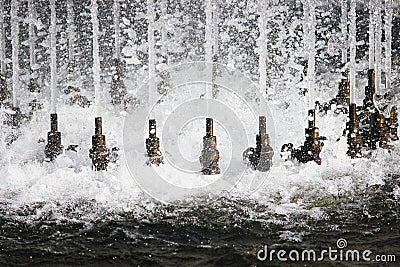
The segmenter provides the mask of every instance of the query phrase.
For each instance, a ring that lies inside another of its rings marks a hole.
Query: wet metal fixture
[[[18,129],[21,125],[23,118],[22,112],[21,111],[19,107],[12,107],[10,111],[9,109],[6,114],[6,120],[5,124],[12,127],[14,129]]]
[[[375,73],[373,69],[368,70],[368,84],[365,88],[365,97],[363,101],[362,113],[360,118],[361,126],[361,133],[363,142],[363,146],[369,149],[376,149],[377,137],[376,131],[376,127],[378,117],[377,115],[377,111],[375,107],[373,98],[375,93]]]
[[[359,131],[359,125],[357,119],[357,108],[356,104],[352,103],[349,108],[349,121],[348,121],[346,126],[347,134],[347,140],[348,148],[347,155],[351,157],[352,158],[358,158],[362,157],[361,151],[362,145],[362,138]]]
[[[319,166],[321,163],[320,153],[324,144],[321,140],[325,140],[325,138],[319,136],[319,129],[315,125],[315,110],[309,110],[308,115],[308,126],[305,130],[306,139],[303,146],[298,149],[293,148],[293,143],[286,144],[282,146],[281,152],[284,153],[289,152],[289,159],[295,159],[302,163],[306,163],[311,161],[315,161]]]
[[[244,160],[253,170],[257,170],[263,172],[269,171],[272,165],[272,161],[274,153],[273,149],[270,145],[269,135],[267,133],[266,128],[267,130],[266,117],[261,115],[259,118],[259,133],[256,137],[256,148],[251,147],[244,151],[243,156]]]
[[[92,165],[94,170],[98,171],[102,171],[107,170],[108,164],[109,163],[110,151],[106,146],[106,140],[104,135],[102,135],[102,118],[100,117],[96,117],[95,120],[95,135],[92,136],[92,147],[89,151],[89,155],[92,160]]]
[[[53,161],[55,158],[63,153],[63,148],[61,140],[61,132],[58,131],[58,118],[56,113],[52,113],[54,114],[50,114],[50,132],[48,132],[48,142],[45,148],[45,153],[46,159],[50,160],[48,161]]]
[[[365,98],[363,101],[363,107],[361,119],[362,126],[361,131],[363,139],[363,146],[369,149],[376,149],[378,146],[382,148],[389,148],[388,144],[389,140],[397,140],[397,111],[396,107],[392,107],[390,111],[390,117],[386,118],[378,109],[376,106],[378,102],[384,102],[391,101],[391,97],[389,94],[381,95],[376,95],[375,90],[375,74],[374,70],[369,70],[368,75],[368,84],[365,90]],[[388,104],[382,108],[385,109],[389,109]]]
[[[399,140],[398,133],[398,125],[399,127],[398,121],[398,117],[397,106],[396,108],[395,106],[391,108],[390,116],[387,120],[388,129],[388,133],[390,140],[395,141]]]
[[[162,154],[159,148],[160,146],[160,141],[158,137],[156,135],[156,120],[149,120],[149,138],[146,139],[146,147],[148,159],[147,164],[150,165],[154,164],[155,165],[159,166],[159,165],[164,163]]]
[[[206,118],[206,136],[203,137],[203,148],[202,153],[200,157],[200,162],[202,166],[202,173],[205,175],[213,175],[221,173],[219,166],[219,152],[217,149],[217,141],[216,136],[213,135],[213,118]]]

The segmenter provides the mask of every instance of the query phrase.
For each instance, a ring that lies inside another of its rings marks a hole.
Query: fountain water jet
[[[109,164],[110,150],[106,146],[106,141],[105,137],[102,133],[102,119],[100,116],[101,99],[100,90],[100,67],[99,40],[98,42],[99,34],[98,5],[97,0],[92,0],[91,9],[91,20],[93,28],[93,68],[92,66],[93,73],[93,77],[95,96],[95,135],[92,136],[92,147],[89,151],[89,156],[92,160],[93,165],[93,169],[97,171],[102,171],[107,170],[108,162]]]
[[[350,15],[349,13],[350,21],[349,35],[350,47],[350,98],[349,115],[349,119],[346,127],[347,129],[347,139],[348,149],[347,154],[352,158],[360,158],[361,156],[362,139],[359,130],[359,125],[357,119],[357,107],[355,101],[356,75],[356,54],[357,50],[356,45],[356,0],[351,0],[350,3]]]
[[[57,36],[56,21],[57,17],[56,10],[56,4],[55,0],[50,0],[50,8],[51,12],[50,27],[50,66],[51,71],[50,84],[51,95],[50,108],[50,132],[48,132],[48,137],[47,144],[45,148],[45,155],[48,160],[52,161],[63,152],[63,148],[62,143],[61,134],[58,130],[58,117],[56,109],[56,105],[57,75],[57,56],[56,52]]]
[[[6,74],[6,66],[5,62],[6,58],[6,45],[5,40],[6,42],[5,32],[4,11],[4,5],[3,1],[0,1],[0,106],[7,103],[5,103],[9,98],[10,97],[7,85]]]
[[[148,26],[148,42],[149,64],[148,68],[149,82],[149,88],[152,92],[156,91],[154,77],[156,71],[155,68],[155,59],[156,55],[155,48],[155,35],[154,37],[155,29],[155,17],[154,0],[147,0]],[[147,164],[150,165],[154,165],[158,166],[163,163],[163,157],[161,152],[159,149],[160,143],[159,139],[156,135],[156,120],[152,119],[149,122],[149,137],[146,141],[146,147],[148,159]]]
[[[324,144],[324,143],[320,141],[326,139],[320,136],[318,127],[315,124],[316,119],[315,108],[316,104],[315,99],[315,93],[316,81],[315,74],[316,42],[316,0],[303,0],[304,17],[304,21],[306,21],[303,25],[304,42],[306,49],[307,47],[308,54],[307,75],[309,100],[308,121],[308,128],[305,129],[305,135],[306,139],[303,146],[298,149],[294,148],[292,143],[289,143],[282,146],[281,151],[282,152],[281,156],[284,157],[284,155],[289,154],[289,159],[295,159],[303,164],[314,160],[319,166],[321,163],[320,153]]]
[[[119,0],[114,0],[113,10],[114,18],[114,38],[115,42],[114,55],[114,64],[115,71],[113,75],[110,93],[111,97],[111,104],[116,105],[123,104],[125,110],[127,107],[128,102],[130,101],[126,99],[127,91],[124,81],[124,67],[125,63],[121,57],[120,22],[120,4]]]
[[[375,73],[376,77],[375,79],[376,93],[381,95],[382,94],[381,90],[382,74],[382,20],[381,7],[380,3],[375,2],[374,10],[375,24]]]
[[[44,106],[38,101],[38,99],[40,92],[38,81],[36,66],[36,56],[35,52],[36,44],[36,27],[35,25],[36,21],[35,12],[35,8],[33,0],[28,0],[28,8],[29,12],[28,16],[29,20],[28,19],[29,27],[29,53],[30,71],[30,75],[29,90],[33,95],[33,99],[29,105],[31,108],[32,112],[36,110],[40,109]]]
[[[271,168],[274,151],[270,145],[270,141],[267,132],[267,124],[266,117],[260,115],[259,120],[259,133],[256,137],[256,148],[251,147],[244,151],[243,154],[244,161],[254,170],[265,172]],[[266,61],[267,47],[266,24],[266,8],[270,1],[260,1],[259,4],[260,15],[259,13],[258,26],[260,34],[257,44],[259,55],[259,82],[260,98],[265,96],[267,89],[267,76]],[[260,104],[260,114],[263,114],[265,108]]]
[[[17,130],[20,127],[22,119],[22,114],[20,109],[17,103],[17,98],[19,87],[19,34],[19,20],[18,16],[19,4],[18,0],[11,0],[11,34],[12,56],[12,64],[13,68],[12,79],[12,105],[11,110],[7,111],[7,115],[6,124]],[[11,143],[17,138],[18,134],[12,134],[9,138],[8,136],[9,142],[7,143]]]

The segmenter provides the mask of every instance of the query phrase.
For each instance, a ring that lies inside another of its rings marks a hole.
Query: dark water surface
[[[286,215],[268,213],[267,206],[259,205],[255,200],[221,199],[217,204],[195,208],[180,208],[155,204],[151,211],[142,212],[140,216],[135,212],[110,212],[105,207],[102,211],[92,202],[72,203],[58,207],[56,203],[50,208],[45,209],[46,203],[38,203],[11,210],[7,203],[1,204],[0,231],[0,265],[43,266],[171,266],[370,266],[400,266],[400,206],[392,191],[400,184],[397,179],[390,179],[386,185],[370,187],[365,192],[341,199],[336,199],[330,204],[322,207],[324,215],[317,219],[301,213]],[[322,250],[329,247],[336,248],[336,241],[340,238],[347,239],[347,249],[371,250],[373,256],[378,254],[395,255],[397,262],[386,263],[370,262],[332,262],[327,258],[322,262],[281,262],[276,259],[272,262],[257,260],[257,252],[266,244],[270,249],[301,250],[307,249]],[[89,220],[88,214],[98,214]],[[144,209],[138,205],[137,210]]]

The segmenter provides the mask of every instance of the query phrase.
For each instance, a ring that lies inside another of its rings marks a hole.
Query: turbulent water
[[[369,249],[375,254],[395,254],[400,251],[399,202],[394,193],[400,182],[398,177],[389,177],[384,185],[376,186],[358,194],[345,197],[328,199],[319,202],[304,204],[305,211],[288,214],[278,214],[270,211],[270,205],[263,205],[251,199],[233,198],[222,198],[216,203],[210,206],[201,206],[193,208],[178,208],[145,201],[135,204],[135,211],[127,212],[111,212],[104,206],[98,205],[94,202],[56,203],[38,203],[11,209],[4,202],[1,206],[1,246],[0,261],[1,265],[17,264],[29,266],[88,265],[104,266],[114,264],[132,266],[282,266],[279,261],[263,262],[257,261],[257,253],[265,244],[272,248],[293,249],[322,249],[335,246],[338,238],[346,238],[349,248],[362,250]],[[310,215],[308,211],[319,205],[324,206],[317,217]],[[338,266],[337,263],[324,260],[324,266]],[[355,266],[354,262],[339,264],[345,266]],[[397,266],[394,262],[385,266]],[[380,264],[371,263],[373,267]]]

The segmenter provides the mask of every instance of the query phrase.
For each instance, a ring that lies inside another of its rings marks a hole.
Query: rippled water
[[[1,205],[1,240],[0,265],[14,264],[30,266],[87,265],[165,266],[283,266],[280,261],[262,262],[257,260],[257,253],[265,244],[272,249],[313,249],[318,250],[336,247],[336,239],[343,238],[347,239],[349,249],[370,250],[375,254],[397,254],[400,261],[400,206],[396,195],[400,182],[398,177],[388,177],[384,185],[370,187],[356,194],[335,198],[328,198],[302,204],[303,209],[287,214],[272,213],[268,203],[262,204],[256,200],[231,197],[222,198],[212,205],[189,208],[181,208],[159,204],[144,199],[139,203],[135,203],[131,211],[112,211],[106,206],[87,201],[63,204],[51,203],[37,203],[12,209],[6,202]],[[337,263],[324,260],[323,266],[338,266]],[[339,263],[344,266],[354,266],[355,262]],[[305,264],[291,262],[286,265],[301,266]],[[322,263],[311,263],[311,266],[321,266]],[[388,263],[384,266],[399,266],[394,263]],[[380,266],[376,263],[369,263],[373,266]]]

